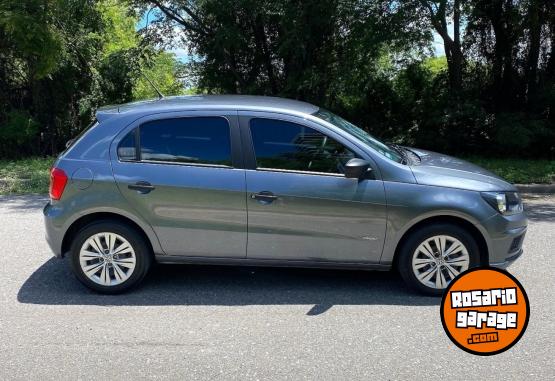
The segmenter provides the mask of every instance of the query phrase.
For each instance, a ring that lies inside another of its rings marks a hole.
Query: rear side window
[[[258,168],[302,171],[337,174],[343,174],[345,163],[355,157],[354,153],[340,143],[316,130],[299,124],[278,120],[257,118],[250,121],[251,134]]]
[[[230,130],[227,120],[221,117],[192,117],[188,118],[167,119],[148,122],[139,127],[140,156],[138,159],[143,161],[219,165],[232,166],[231,155]],[[118,148],[118,154],[121,160],[135,160],[135,131],[131,133],[123,139]]]

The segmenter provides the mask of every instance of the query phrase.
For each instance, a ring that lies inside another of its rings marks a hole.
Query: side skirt
[[[209,265],[243,266],[266,267],[286,267],[309,268],[347,269],[352,270],[371,270],[386,271],[391,269],[391,265],[367,263],[345,262],[319,261],[304,261],[284,260],[262,259],[236,258],[223,258],[180,256],[156,255],[155,258],[158,263],[171,264],[186,264]]]

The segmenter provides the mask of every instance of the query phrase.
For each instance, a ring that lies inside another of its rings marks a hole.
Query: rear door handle
[[[279,198],[271,192],[267,191],[262,191],[262,192],[251,194],[251,198],[258,201],[263,204],[267,204],[271,203],[277,199]]]
[[[148,182],[144,181],[140,181],[133,184],[129,184],[128,187],[129,189],[134,190],[142,194],[146,194],[150,192],[156,188]]]

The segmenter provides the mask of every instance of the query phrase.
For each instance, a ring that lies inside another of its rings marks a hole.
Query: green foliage
[[[56,154],[67,140],[87,125],[100,105],[156,97],[156,93],[143,75],[149,77],[166,96],[189,92],[257,94],[281,96],[309,101],[334,111],[382,139],[455,154],[500,156],[555,157],[555,125],[553,109],[555,102],[555,9],[547,0],[528,0],[524,2],[472,0],[455,4],[453,0],[366,1],[362,0],[205,0],[152,2],[143,0],[24,0],[18,1],[0,0],[0,156]],[[193,54],[193,60],[185,65],[161,49],[180,42]],[[441,34],[446,21],[455,23],[455,9],[460,9],[462,38]],[[433,32],[442,36],[448,57],[433,57],[431,50]],[[138,22],[148,11],[152,25],[140,31],[136,30]],[[23,148],[13,149],[16,139]],[[184,92],[184,82],[191,88]]]
[[[129,10],[121,5],[121,1],[115,0],[106,0],[98,2],[97,7],[98,12],[102,15],[105,31],[102,36],[103,46],[102,50],[103,58],[115,52],[129,50],[137,47],[140,41],[136,31],[137,17],[130,15]]]
[[[114,104],[130,102],[133,98],[133,90],[141,69],[140,64],[136,59],[137,50],[132,48],[130,49],[115,50],[105,57],[100,63],[98,70],[100,77],[100,86],[105,103],[110,103]]]
[[[177,68],[171,68],[173,56],[158,52],[154,46],[141,38],[135,29],[139,16],[118,0],[104,0],[96,2],[88,0],[23,0],[16,2],[0,0],[0,157],[14,157],[32,154],[57,154],[64,146],[65,142],[90,123],[96,109],[102,104],[121,103],[133,100],[135,87],[142,86],[141,72],[151,67],[158,67],[158,77],[165,80],[164,87],[170,93],[179,93],[179,82],[171,76],[177,75]],[[165,77],[161,72],[165,70],[169,71]]]
[[[0,132],[0,138],[4,142],[18,145],[26,143],[35,135],[38,130],[38,125],[32,118],[26,110],[12,110],[7,115],[7,119],[3,128]]]
[[[204,92],[276,95],[309,101],[337,112],[377,136],[389,140],[456,154],[512,155],[516,152],[531,157],[555,157],[555,124],[553,118],[555,66],[554,44],[555,10],[546,0],[531,0],[526,2],[482,1],[455,2],[451,0],[364,1],[356,0],[341,1],[333,0],[295,2],[287,0],[264,1],[244,0],[203,0],[190,2],[170,1],[159,4],[154,29],[162,42],[178,24],[182,27],[181,34],[187,45],[200,58],[190,66],[198,78],[197,86]],[[430,57],[432,33],[446,32],[443,36],[448,57]],[[462,21],[458,23],[463,37],[454,36],[445,25],[454,21],[456,9]],[[149,10],[150,2],[133,0],[134,4]]]
[[[6,43],[18,47],[14,58],[25,60],[28,64],[32,76],[39,78],[46,76],[56,68],[57,62],[63,49],[63,44],[59,34],[49,24],[47,11],[55,6],[56,1],[48,0],[44,2],[30,1],[15,1],[1,0],[0,5],[0,27]]]
[[[505,159],[485,158],[476,156],[472,156],[465,159],[489,170],[512,183],[520,184],[539,183],[551,183],[555,182],[555,160],[541,160],[519,159]]]
[[[29,147],[36,143],[36,135],[39,129],[39,125],[29,114],[26,110],[21,110],[13,109],[7,113],[5,122],[0,130],[0,151],[10,153],[13,155],[27,151],[29,152]]]
[[[424,59],[423,63],[423,67],[427,70],[429,71],[432,76],[436,76],[439,74],[444,73],[447,69],[448,71],[447,62],[445,56],[441,56],[439,57],[432,57]]]
[[[152,65],[143,69],[144,76],[139,77],[132,91],[134,100],[140,100],[156,98],[159,97],[152,86],[147,80],[145,76],[161,91],[164,96],[180,95],[184,94],[184,86],[178,78],[183,75],[184,65],[177,60],[174,54],[166,52],[160,52],[154,57]]]

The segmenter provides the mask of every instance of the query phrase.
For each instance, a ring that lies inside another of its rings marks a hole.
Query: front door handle
[[[137,192],[142,194],[146,194],[150,192],[156,188],[148,182],[144,181],[139,181],[134,184],[130,184],[129,183],[128,188],[132,190],[136,190]]]
[[[251,198],[258,201],[263,204],[269,204],[279,198],[271,192],[267,191],[262,191],[262,192],[251,194]]]

